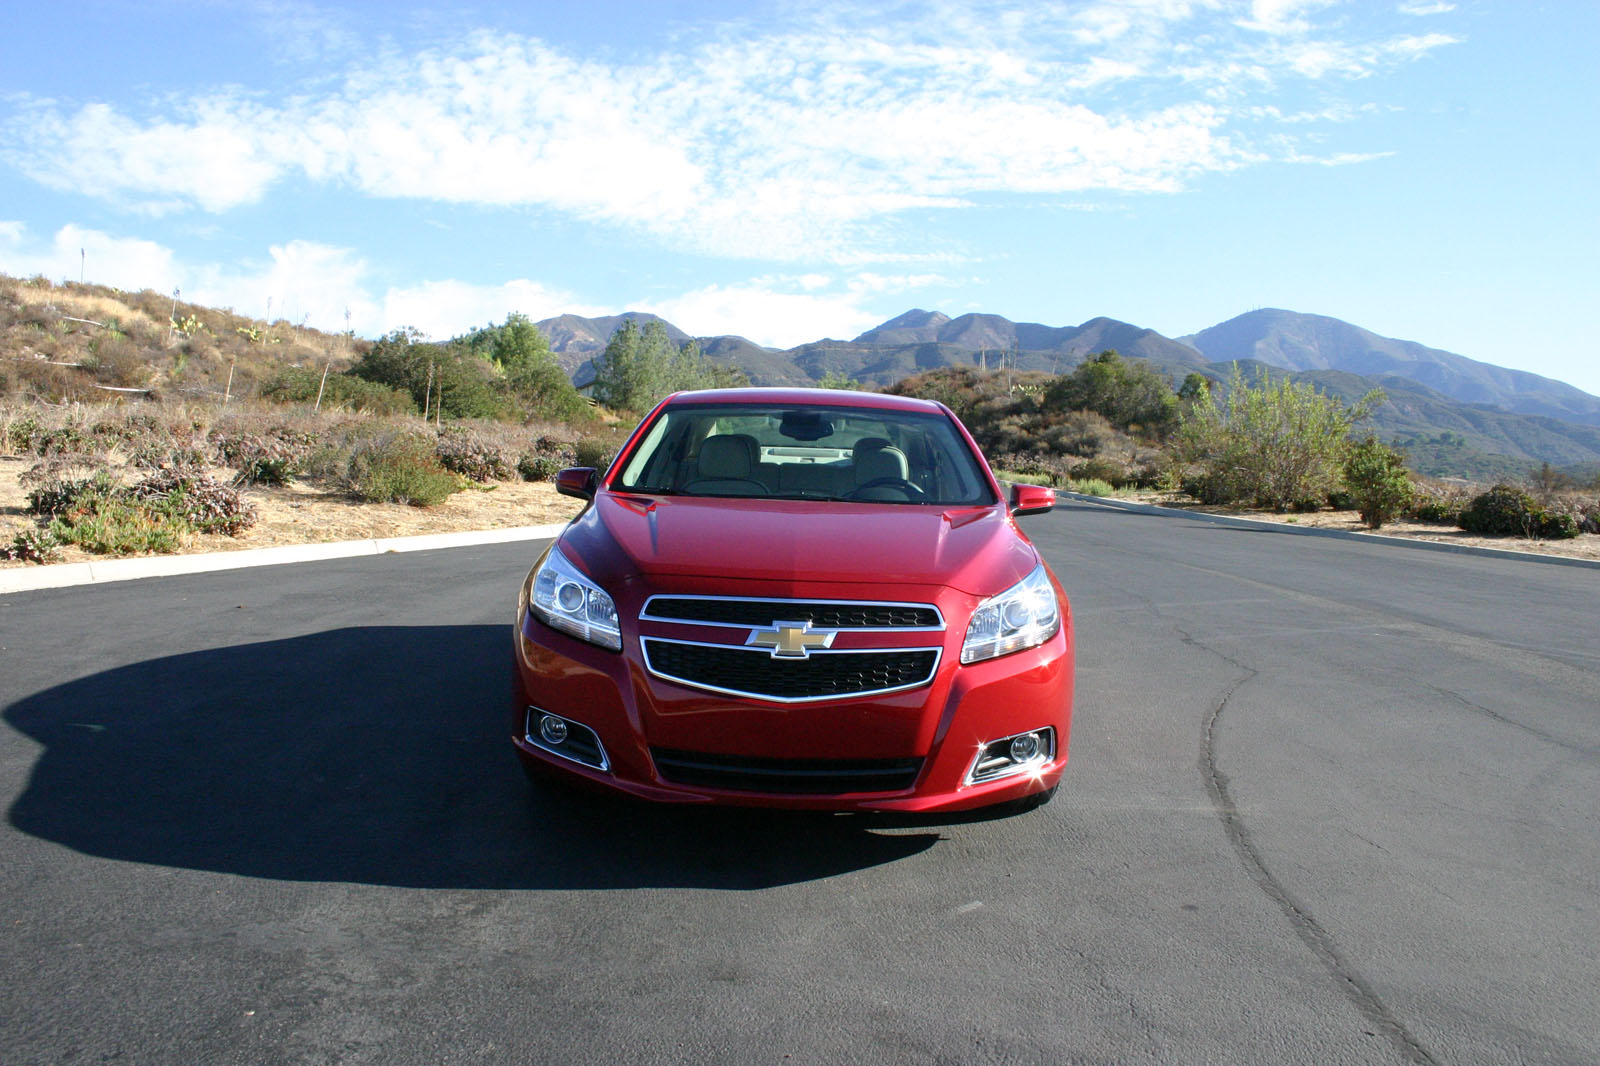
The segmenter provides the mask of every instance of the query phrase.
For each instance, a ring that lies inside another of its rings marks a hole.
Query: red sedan
[[[1073,688],[1072,624],[1067,596],[1013,518],[1053,507],[1053,490],[1020,484],[1004,494],[965,428],[944,405],[919,399],[829,390],[743,389],[669,396],[641,422],[605,473],[582,467],[560,472],[557,488],[591,503],[543,554],[522,586],[516,619],[513,740],[530,776],[567,775],[651,800],[839,810],[952,811],[1003,803],[1033,807],[1051,797],[1066,763]]]

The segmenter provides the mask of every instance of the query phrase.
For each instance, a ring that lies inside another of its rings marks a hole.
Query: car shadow
[[[195,652],[118,667],[38,693],[7,707],[4,719],[45,747],[8,818],[17,829],[93,856],[283,880],[351,882],[416,887],[595,889],[669,886],[754,889],[827,877],[894,861],[929,849],[940,837],[934,832],[885,832],[861,819],[772,812],[670,808],[526,784],[509,742],[510,639],[507,626],[349,628],[288,639]]]

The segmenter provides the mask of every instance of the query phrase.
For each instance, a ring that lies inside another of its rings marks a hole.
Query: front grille
[[[775,658],[765,650],[686,643],[646,637],[642,642],[648,668],[659,676],[693,686],[731,694],[791,702],[873,694],[918,686],[932,680],[940,654],[936,648],[853,652],[815,652],[805,658]]]
[[[923,762],[921,758],[881,759],[781,759],[744,757],[654,748],[650,750],[660,777],[672,783],[753,792],[788,794],[823,794],[901,791],[913,787]]]
[[[784,600],[734,599],[669,596],[655,596],[646,605],[643,617],[662,620],[746,626],[767,626],[780,621],[809,621],[815,628],[836,629],[884,628],[889,629],[942,629],[943,621],[937,609],[931,605]]]

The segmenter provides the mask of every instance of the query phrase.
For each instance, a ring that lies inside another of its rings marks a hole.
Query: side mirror
[[[592,502],[596,491],[597,473],[595,468],[585,467],[566,468],[558,472],[555,478],[555,483],[558,493]]]
[[[1052,509],[1056,501],[1054,489],[1048,487],[1020,484],[1011,486],[1008,508],[1011,515],[1020,516],[1044,513]]]

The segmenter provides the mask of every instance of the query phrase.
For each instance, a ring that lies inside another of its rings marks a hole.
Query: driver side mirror
[[[1018,484],[1011,486],[1008,505],[1009,513],[1013,516],[1021,516],[1044,513],[1052,509],[1056,501],[1054,489],[1040,486]]]
[[[597,472],[595,468],[585,467],[566,468],[558,472],[555,478],[556,488],[559,494],[570,496],[589,501],[593,500],[596,488]]]

